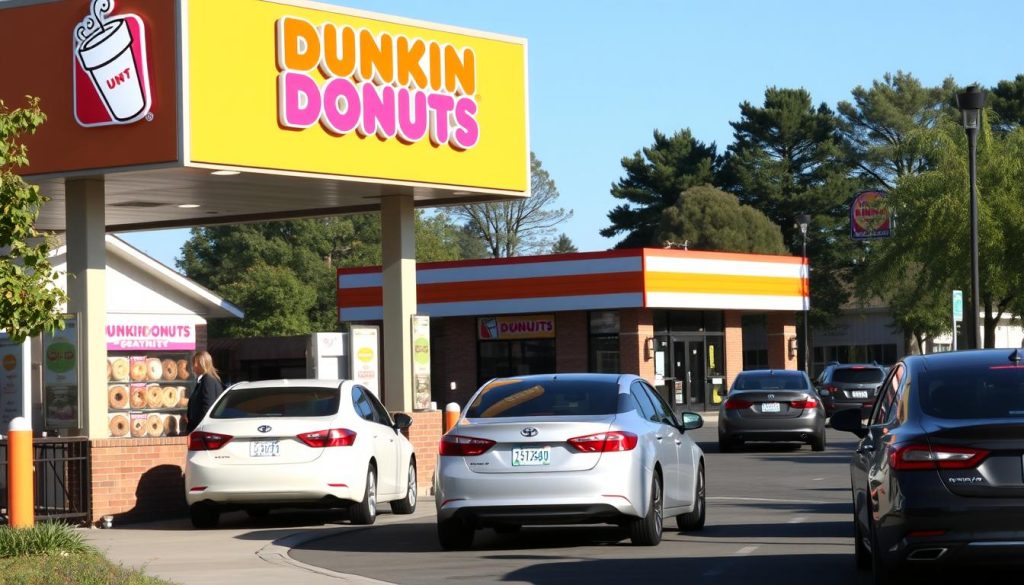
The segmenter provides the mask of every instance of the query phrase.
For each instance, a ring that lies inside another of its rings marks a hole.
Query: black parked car
[[[877,390],[884,378],[887,370],[884,366],[876,364],[837,364],[828,366],[816,382],[817,389],[827,415],[846,408],[861,407],[862,414],[866,417],[874,403]]]
[[[865,427],[858,408],[839,411],[831,418],[833,428],[854,433],[862,438],[851,461],[857,563],[863,568],[872,567],[876,584],[891,582],[893,575],[910,566],[968,562],[1024,562],[1024,350],[1001,349],[954,352],[907,357],[891,368]]]

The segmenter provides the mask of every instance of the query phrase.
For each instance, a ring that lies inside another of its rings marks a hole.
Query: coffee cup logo
[[[75,118],[84,127],[129,124],[144,118],[150,112],[151,102],[144,22],[135,14],[125,14],[112,16],[115,0],[91,0],[90,13],[74,29],[74,72]]]

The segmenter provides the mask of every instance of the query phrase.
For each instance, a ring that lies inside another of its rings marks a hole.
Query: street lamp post
[[[980,294],[978,236],[976,170],[977,133],[980,125],[981,111],[985,105],[985,93],[973,84],[964,92],[957,94],[957,105],[962,114],[964,127],[968,138],[969,154],[970,202],[970,228],[971,264],[971,304],[968,323],[969,328],[967,342],[969,349],[978,349],[980,345],[979,319],[980,303]]]
[[[811,373],[808,367],[810,349],[808,331],[809,299],[806,289],[803,304],[803,370],[809,374]],[[808,272],[806,276],[809,280],[809,265],[806,260],[807,256],[807,233],[811,218],[806,214],[796,217],[796,224],[799,229],[802,236],[802,252],[803,266],[808,267]]]

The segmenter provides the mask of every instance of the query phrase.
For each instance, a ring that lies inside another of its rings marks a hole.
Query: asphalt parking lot
[[[695,432],[707,456],[708,490],[708,520],[704,532],[682,533],[675,529],[674,519],[667,520],[663,542],[658,547],[633,547],[624,532],[612,526],[526,527],[517,535],[499,535],[490,530],[479,531],[472,551],[441,552],[438,548],[432,516],[384,526],[342,532],[292,549],[289,556],[305,564],[393,583],[630,583],[641,577],[659,582],[750,583],[807,583],[866,584],[868,575],[855,572],[847,465],[854,438],[831,430],[829,450],[814,454],[808,446],[756,446],[738,453],[718,454],[714,423]]]

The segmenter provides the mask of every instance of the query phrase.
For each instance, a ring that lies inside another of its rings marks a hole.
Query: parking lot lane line
[[[734,556],[747,555],[751,554],[759,548],[759,546],[747,546],[737,550],[734,554]]]
[[[794,517],[787,522],[790,524],[795,524],[802,523],[806,521],[806,517]]]
[[[751,502],[781,503],[804,504],[830,504],[835,502],[831,501],[815,500],[780,499],[765,498],[745,497],[715,496],[706,496],[706,500],[721,501],[726,502],[730,501]]]

